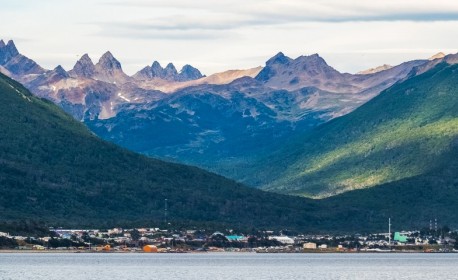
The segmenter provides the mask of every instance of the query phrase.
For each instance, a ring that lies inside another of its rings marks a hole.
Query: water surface
[[[44,279],[48,280],[59,279],[71,280],[80,279],[100,279],[104,280],[123,279],[319,279],[458,279],[458,254],[276,254],[230,253],[171,254],[137,254],[131,253],[119,254],[109,253],[105,254],[45,253],[0,253],[0,280],[33,279]]]

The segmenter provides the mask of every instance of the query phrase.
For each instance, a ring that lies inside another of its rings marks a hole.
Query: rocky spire
[[[0,65],[4,65],[14,57],[18,55],[19,55],[19,53],[13,41],[11,40],[10,39],[6,45],[5,44],[3,40],[0,43]]]
[[[88,78],[93,77],[93,76],[95,72],[95,67],[92,61],[88,55],[89,54],[84,54],[76,63],[74,67],[73,66],[73,71],[76,75],[80,77],[84,77]]]
[[[159,62],[155,61],[152,63],[151,70],[152,77],[162,77],[163,75],[164,70],[160,64]]]
[[[179,79],[180,81],[184,81],[195,80],[203,77],[203,76],[200,71],[196,68],[192,66],[187,64],[188,65],[183,66],[179,74]]]
[[[164,72],[165,76],[167,77],[176,76],[178,73],[175,67],[172,63],[170,63],[165,67]]]
[[[6,46],[7,49],[11,55],[13,57],[19,54],[19,53],[13,41],[14,40],[9,40]]]
[[[58,65],[57,67],[53,69],[53,72],[57,75],[63,78],[68,78],[69,76],[67,72],[65,70],[61,65]]]
[[[101,69],[108,70],[121,69],[121,65],[119,61],[115,58],[114,57],[110,51],[108,51],[104,54],[103,54],[97,64]]]
[[[170,63],[163,69],[159,62],[154,61],[151,66],[147,66],[145,67],[134,75],[134,78],[142,80],[145,79],[158,78],[170,81],[186,81],[198,79],[204,77],[199,70],[195,68],[190,65],[185,65],[181,70],[179,74],[177,70],[174,65]]]

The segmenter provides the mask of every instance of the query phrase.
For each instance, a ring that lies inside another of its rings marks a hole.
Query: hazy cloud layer
[[[458,20],[458,2],[453,0],[420,1],[416,0],[388,0],[378,1],[356,0],[318,0],[314,1],[292,0],[236,0],[230,1],[222,0],[218,1],[158,0],[152,1],[116,1],[103,3],[107,5],[120,6],[130,8],[134,7],[147,8],[165,8],[176,9],[177,7],[191,19],[193,12],[198,11],[214,15],[222,22],[228,22],[227,26],[233,26],[229,23],[242,17],[246,20],[238,23],[248,23],[257,22],[261,24],[270,24],[317,21],[322,22],[365,21],[385,21],[396,20],[419,21],[433,21]],[[194,17],[197,23],[205,19]],[[189,23],[194,22],[190,19]]]
[[[303,54],[320,53],[339,70],[352,72],[386,63],[395,64],[405,60],[431,55],[436,51],[456,52],[458,40],[454,35],[458,27],[458,1],[442,0],[429,1],[407,0],[388,0],[378,1],[356,0],[236,0],[200,1],[178,0],[123,1],[115,0],[71,0],[67,1],[49,0],[38,1],[28,0],[0,0],[0,37],[15,39],[20,50],[50,69],[60,63],[67,69],[72,67],[78,56],[88,52],[95,61],[105,50],[111,50],[123,64],[123,68],[130,74],[157,59],[163,64],[174,62],[178,66],[189,63],[194,65],[207,74],[231,68],[256,67],[280,50],[293,57]]]

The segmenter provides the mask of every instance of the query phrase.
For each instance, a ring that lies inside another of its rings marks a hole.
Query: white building
[[[304,243],[303,246],[304,249],[317,249],[317,244],[312,242],[306,242],[308,243]]]
[[[275,240],[283,244],[295,244],[294,239],[291,238],[287,236],[272,236],[268,238],[271,240]]]

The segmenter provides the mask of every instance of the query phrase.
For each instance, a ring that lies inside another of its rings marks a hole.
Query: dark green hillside
[[[337,220],[336,214],[346,215],[347,230],[371,227],[379,229],[387,227],[387,219],[391,216],[394,227],[398,230],[428,227],[429,221],[437,218],[440,226],[447,225],[457,228],[458,224],[458,145],[458,141],[454,140],[450,152],[443,159],[443,164],[425,174],[371,188],[349,192],[322,200],[322,206],[334,213],[332,219]]]
[[[458,157],[456,150],[452,150],[452,145],[458,140],[458,65],[440,64],[435,68],[423,74],[407,80],[388,89],[372,100],[346,116],[336,119],[318,128],[314,132],[294,141],[265,161],[269,163],[268,167],[264,166],[257,172],[265,189],[290,194],[319,197],[323,197],[351,190],[361,189],[427,174],[447,164],[450,155]],[[453,180],[457,174],[451,174]]]
[[[319,201],[268,193],[243,186],[232,181],[196,168],[154,160],[125,150],[101,140],[50,102],[35,98],[17,83],[0,74],[0,229],[19,228],[23,231],[28,231],[43,221],[54,226],[96,227],[160,225],[163,221],[164,198],[168,198],[169,220],[174,225],[202,225],[239,227],[243,228],[260,227],[297,229],[312,232],[362,232],[384,230],[387,218],[391,216],[398,229],[409,226],[421,226],[425,220],[436,218],[452,227],[458,227],[457,185],[456,176],[458,167],[456,153],[458,141],[450,142],[451,148],[437,168],[419,176],[375,188],[352,192]],[[5,227],[4,221],[13,223]]]
[[[98,226],[151,225],[163,222],[164,199],[168,198],[169,220],[173,223],[214,223],[245,227],[257,226],[305,228],[311,219],[310,214],[316,204],[310,200],[267,193],[246,187],[224,178],[197,168],[154,160],[125,150],[99,139],[83,126],[50,102],[36,98],[19,84],[0,74],[0,221],[43,220],[51,225],[72,226]]]

